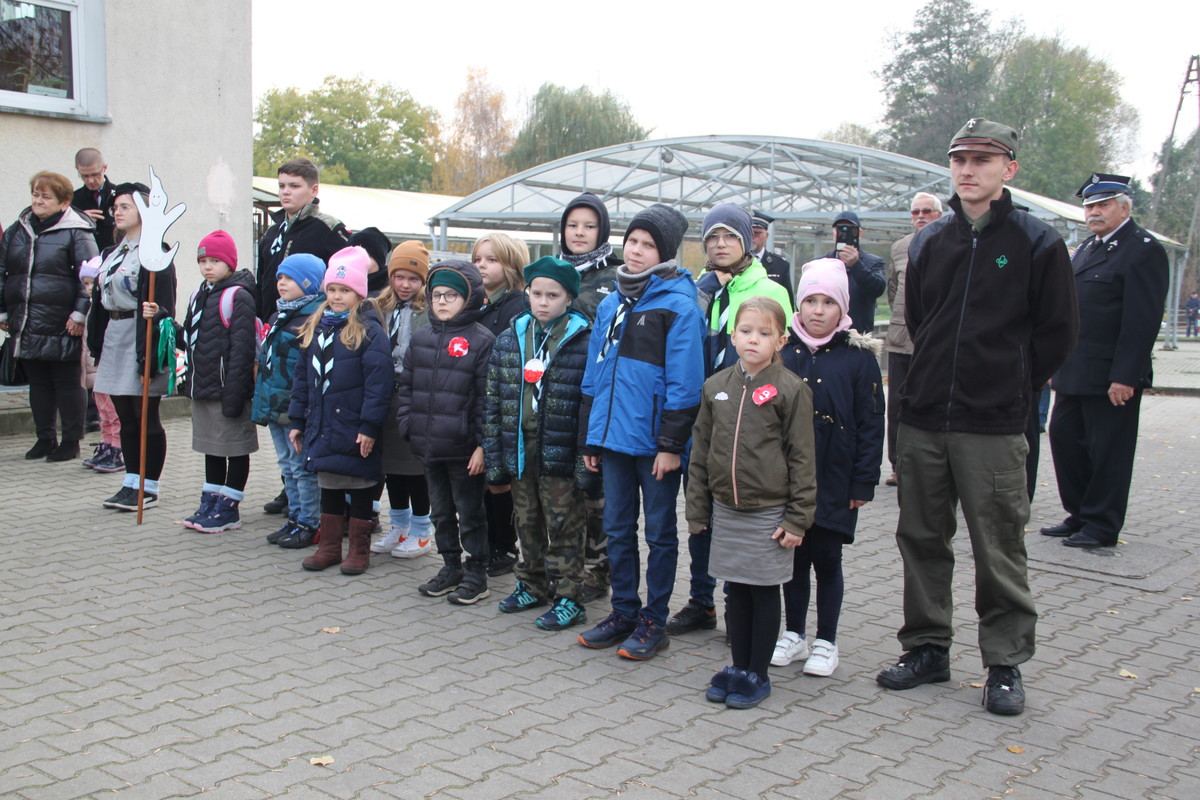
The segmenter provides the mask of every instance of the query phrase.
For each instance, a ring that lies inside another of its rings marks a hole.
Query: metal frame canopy
[[[639,211],[659,201],[681,210],[693,224],[689,232],[696,235],[705,212],[718,203],[729,202],[764,211],[777,218],[773,230],[776,246],[829,239],[831,222],[838,211],[852,208],[861,216],[866,240],[887,243],[911,231],[908,209],[912,195],[924,190],[946,198],[950,193],[949,170],[920,160],[860,146],[815,140],[758,136],[695,136],[643,141],[602,148],[562,158],[505,178],[451,205],[430,220],[431,232],[437,241],[449,226],[556,232],[563,207],[580,192],[593,191],[606,202],[616,233]]]

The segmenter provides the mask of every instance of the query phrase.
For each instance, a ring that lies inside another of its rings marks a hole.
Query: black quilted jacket
[[[239,270],[210,287],[205,281],[192,297],[184,317],[184,339],[187,345],[188,374],[186,388],[187,395],[196,400],[221,401],[223,416],[234,419],[242,413],[254,390],[254,365],[257,358],[256,310],[257,300],[254,276],[247,270]],[[224,290],[239,287],[233,294],[232,314],[227,328],[220,315],[220,299]]]

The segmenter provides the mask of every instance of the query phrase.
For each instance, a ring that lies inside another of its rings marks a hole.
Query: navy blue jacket
[[[296,365],[289,414],[292,428],[302,432],[307,470],[375,480],[382,478],[381,450],[376,446],[366,459],[361,456],[357,436],[361,433],[378,441],[389,411],[392,387],[392,363],[388,338],[372,306],[360,306],[360,314],[367,327],[366,337],[357,350],[350,350],[340,341],[340,332],[333,342],[333,363],[329,388],[322,392],[311,364],[317,348],[317,337],[302,351]]]
[[[812,391],[816,453],[817,498],[816,525],[841,534],[847,543],[853,542],[859,510],[849,508],[850,499],[871,501],[879,479],[884,437],[884,400],[877,358],[883,341],[851,330],[836,333],[831,341],[813,353],[792,331],[781,355],[784,365],[801,377]]]

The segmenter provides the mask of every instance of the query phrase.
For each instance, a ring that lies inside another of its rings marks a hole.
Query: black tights
[[[140,457],[141,397],[116,395],[111,397],[121,425],[120,438],[126,474],[140,475]],[[146,469],[144,477],[148,480],[159,480],[166,459],[167,440],[159,415],[160,397],[152,396],[148,400],[146,423]]]
[[[249,454],[240,456],[226,457],[210,455],[205,455],[205,479],[206,483],[220,487],[225,486],[237,491],[243,491],[248,480],[250,465]]]
[[[778,634],[781,611],[779,585],[760,586],[731,582],[726,583],[726,605],[733,663],[736,667],[754,672],[762,679],[767,679],[769,666]]]
[[[810,568],[816,574],[817,638],[835,643],[844,589],[842,565],[843,538],[842,534],[814,525],[805,535],[803,543],[794,549],[794,578],[783,586],[786,611],[786,630],[804,635],[810,593]]]
[[[427,516],[430,512],[430,505],[427,486],[423,475],[401,475],[389,474],[385,476],[390,505],[391,509],[400,510],[410,507],[414,516]]]
[[[346,514],[347,508],[346,495],[349,495],[349,513],[350,517],[361,520],[371,520],[374,497],[374,485],[365,488],[348,490],[338,489],[321,489],[321,513],[342,516]]]

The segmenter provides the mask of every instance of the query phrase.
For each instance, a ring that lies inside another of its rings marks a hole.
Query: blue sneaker
[[[769,679],[760,679],[756,672],[743,671],[730,682],[725,703],[728,708],[745,709],[754,708],[769,696],[771,692],[771,687]]]
[[[298,525],[298,521],[289,517],[279,529],[269,534],[265,537],[267,542],[271,544],[277,544],[283,539],[291,535],[294,531],[296,525]]]
[[[197,521],[193,528],[203,533],[214,533],[241,528],[242,526],[238,511],[239,502],[223,495],[217,495],[217,498],[207,516]]]
[[[715,674],[712,678],[705,694],[706,700],[716,703],[726,702],[730,686],[744,671],[734,666],[727,666],[721,671]]]
[[[219,496],[217,492],[202,491],[200,505],[194,514],[184,519],[182,524],[186,527],[195,530],[199,530],[199,523],[209,517]]]
[[[587,621],[586,612],[580,604],[568,598],[558,598],[552,608],[537,618],[534,623],[538,628],[549,631],[560,631]]]
[[[498,603],[499,611],[506,613],[514,613],[545,605],[548,601],[531,593],[528,586],[521,581],[517,581],[514,591]]]
[[[652,658],[659,652],[669,646],[668,636],[665,629],[642,615],[635,629],[617,651],[617,655],[634,660],[647,660]]]
[[[625,640],[637,627],[637,621],[625,617],[613,610],[610,615],[594,627],[578,635],[578,643],[590,648],[599,649],[613,646]]]

